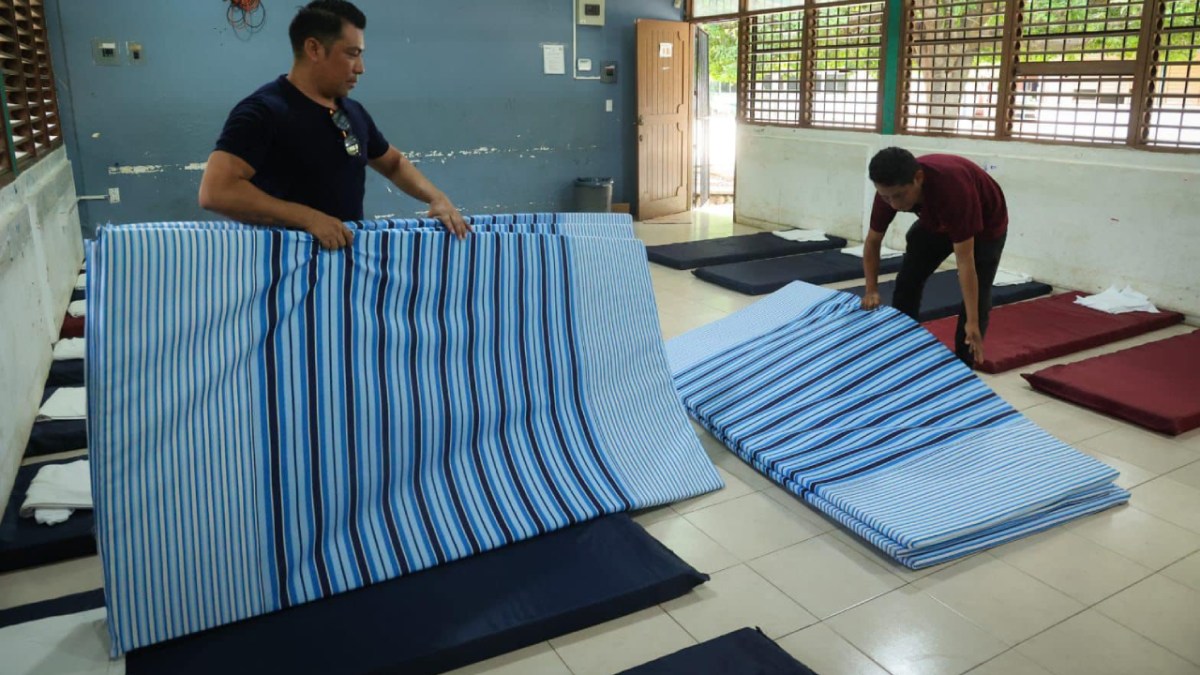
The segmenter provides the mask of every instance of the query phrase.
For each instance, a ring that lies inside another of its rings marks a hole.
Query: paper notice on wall
[[[553,75],[560,75],[565,74],[565,45],[561,44],[542,44],[543,54],[543,68],[544,74]]]

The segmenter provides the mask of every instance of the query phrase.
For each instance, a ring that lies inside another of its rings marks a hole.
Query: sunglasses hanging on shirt
[[[352,133],[349,119],[344,110],[340,109],[330,111],[333,122],[342,133],[344,141],[344,146],[346,151],[349,156],[358,156],[360,151],[359,142],[356,136]]]

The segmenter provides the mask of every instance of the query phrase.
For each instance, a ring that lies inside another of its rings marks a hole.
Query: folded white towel
[[[77,300],[71,302],[68,306],[68,314],[73,317],[81,317],[86,315],[86,300]]]
[[[38,414],[38,419],[79,419],[86,418],[86,410],[87,406],[86,391],[84,387],[61,387],[55,391],[41,407]]]
[[[39,470],[32,481],[20,510],[21,517],[34,517],[39,524],[53,525],[64,521],[77,509],[89,509],[93,506],[91,491],[89,461],[84,460],[62,464],[50,464]]]
[[[903,255],[902,251],[891,249],[885,246],[881,246],[880,259],[886,259],[898,257]],[[864,249],[865,245],[857,246],[840,249],[842,253],[861,258],[864,256]]]
[[[54,345],[53,354],[53,360],[60,360],[81,359],[85,357],[86,345],[86,340],[83,338],[67,338],[61,340]]]
[[[791,229],[787,230],[773,231],[772,234],[789,241],[800,242],[823,241],[827,238],[823,231],[800,229]]]
[[[1078,297],[1075,302],[1093,309],[1112,314],[1117,314],[1138,311],[1153,313],[1160,311],[1152,304],[1147,296],[1134,290],[1128,285],[1123,289],[1119,289],[1115,286],[1111,286],[1106,290],[1095,295]]]
[[[1004,286],[1024,284],[1032,281],[1032,277],[1026,274],[999,269],[997,272],[993,282],[993,286]]]
[[[86,287],[87,276],[86,273],[81,273],[77,278],[74,288],[77,289],[85,289]]]

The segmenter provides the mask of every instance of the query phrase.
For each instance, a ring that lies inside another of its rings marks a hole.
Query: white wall
[[[1200,318],[1200,153],[1157,153],[1121,148],[1099,148],[911,136],[900,136],[739,125],[735,210],[739,222],[814,228],[859,241],[867,226],[873,190],[866,173],[870,157],[884,146],[899,145],[919,155],[943,151],[968,157],[988,169],[1004,189],[1009,205],[1010,229],[1002,266],[1060,287],[1097,292],[1114,283],[1131,284],[1161,306]],[[887,245],[903,249],[903,233],[913,218],[901,215],[888,233]]]
[[[83,255],[72,173],[62,147],[19,176],[16,181],[0,190],[0,361],[0,504],[7,503],[13,479],[22,457],[30,429],[40,403],[41,392],[50,363],[52,351]]]

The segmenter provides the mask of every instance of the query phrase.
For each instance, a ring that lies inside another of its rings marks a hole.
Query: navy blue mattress
[[[71,420],[52,420],[38,421],[33,424],[24,457],[27,458],[87,448],[87,436],[86,419],[73,419]],[[41,401],[44,404],[59,386],[48,383],[43,393]]]
[[[234,675],[238,673],[436,673],[466,665],[644,609],[684,594],[709,578],[691,568],[624,514],[598,519],[428,570],[129,652],[126,661],[128,675],[153,673]]]
[[[46,382],[46,386],[58,387],[67,386],[77,387],[85,385],[84,374],[84,359],[53,360]]]
[[[677,269],[685,269],[800,254],[845,247],[847,241],[838,237],[827,237],[825,241],[807,242],[792,242],[769,233],[761,233],[646,247],[649,261]]]
[[[726,288],[750,295],[759,295],[773,292],[796,280],[817,285],[838,282],[863,277],[862,258],[842,253],[834,250],[807,254],[705,267],[692,271],[697,277]],[[901,257],[880,260],[880,275],[900,271]]]
[[[925,284],[918,320],[924,322],[958,314],[962,300],[960,287],[956,270],[945,270],[932,275]],[[992,306],[998,306],[1030,299],[1050,294],[1052,290],[1051,286],[1038,282],[1030,282],[1021,284],[1004,286],[992,286]],[[890,281],[878,285],[882,304],[891,305],[895,282]],[[864,294],[866,288],[861,286],[844,290],[860,297]]]
[[[0,610],[0,628],[57,616],[72,614],[104,607],[104,594],[102,589],[96,589],[53,599]]]
[[[795,659],[759,630],[744,628],[720,637],[695,645],[637,667],[624,671],[618,675],[816,675],[813,671]]]
[[[19,518],[19,510],[30,484],[39,469],[47,464],[72,462],[80,458],[48,462],[19,467],[11,495],[0,524],[0,573],[96,554],[96,544],[93,532],[94,519],[92,510],[78,510],[65,522],[54,526],[39,525],[31,518]]]

